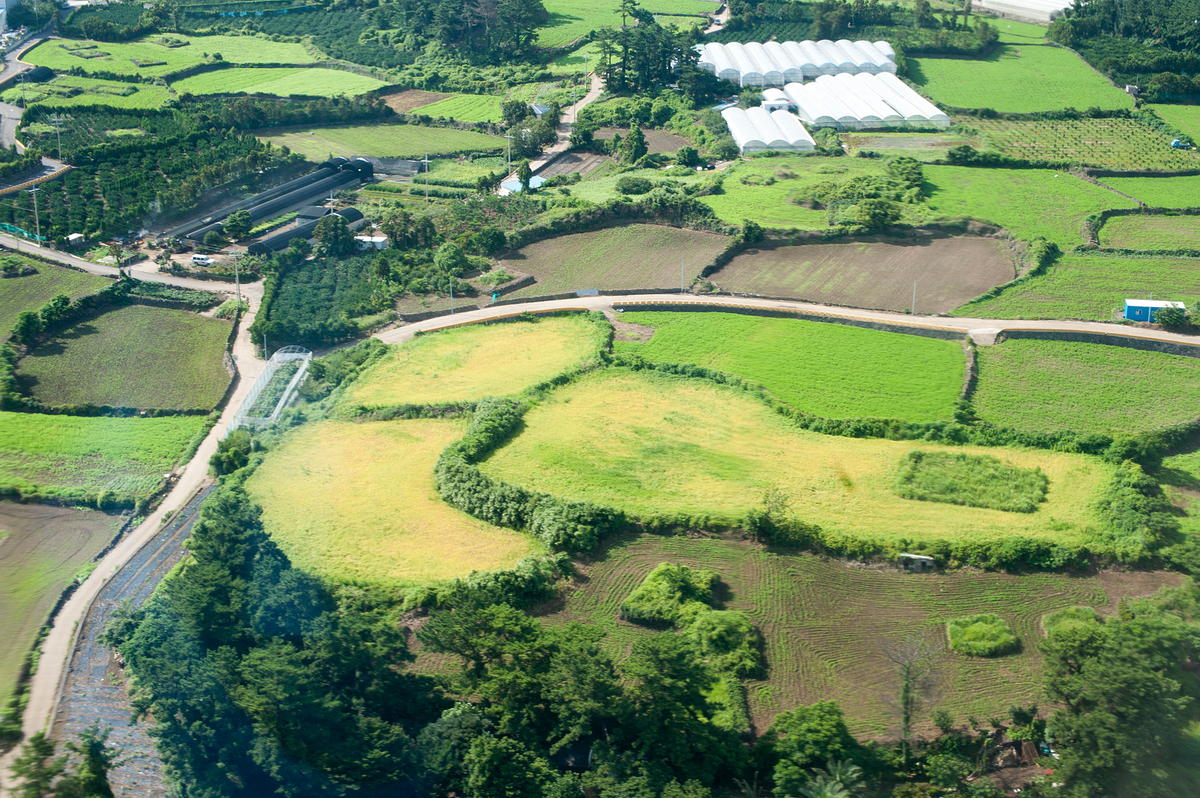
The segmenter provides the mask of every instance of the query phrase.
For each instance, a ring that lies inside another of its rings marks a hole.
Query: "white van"
[[[209,256],[196,254],[198,255],[192,255],[191,260],[193,264],[203,266],[209,266],[214,264],[215,260]]]

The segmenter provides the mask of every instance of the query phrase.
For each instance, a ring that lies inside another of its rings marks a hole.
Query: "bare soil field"
[[[62,591],[85,564],[89,563],[111,540],[125,520],[121,517],[107,515],[98,511],[6,502],[0,502],[0,640],[4,641],[0,648],[0,704],[7,700],[15,686],[24,658],[36,640],[39,631]]]
[[[746,542],[726,539],[665,538],[646,535],[615,538],[586,562],[563,603],[541,608],[546,623],[577,621],[598,625],[607,632],[606,644],[615,656],[626,656],[634,639],[660,633],[619,620],[618,604],[662,561],[715,570],[723,580],[716,594],[725,608],[746,612],[764,635],[767,678],[746,684],[751,711],[757,733],[765,731],[777,713],[823,699],[837,700],[857,736],[886,738],[895,734],[898,681],[882,649],[888,641],[916,635],[943,649],[945,623],[950,617],[987,611],[1004,616],[1023,643],[1021,653],[994,659],[973,659],[944,650],[938,660],[934,681],[918,720],[918,731],[931,732],[930,712],[945,707],[960,723],[970,714],[984,718],[1003,714],[1011,704],[1036,702],[1040,692],[1040,618],[1045,613],[1081,603],[1109,613],[1121,595],[1146,595],[1165,585],[1181,584],[1181,575],[1163,572],[1100,573],[1082,577],[1051,574],[1011,575],[967,570],[921,575],[823,559],[812,555],[775,552]]]
[[[643,129],[642,131],[645,136],[650,154],[665,153],[674,153],[684,146],[689,142],[684,138],[666,131],[654,129]],[[606,140],[611,139],[618,134],[623,138],[629,134],[630,128],[603,127],[595,131],[593,138],[597,140]]]
[[[909,239],[878,238],[837,244],[813,244],[746,250],[709,279],[723,291],[800,299],[856,307],[901,311],[912,309],[914,281],[916,285],[916,313],[946,312],[1016,276],[1015,265],[1004,241],[996,238],[965,236]]]
[[[407,113],[426,105],[448,98],[451,94],[431,92],[413,89],[409,89],[386,97],[385,101],[388,106],[398,113]]]
[[[532,244],[501,260],[501,267],[511,272],[531,274],[537,279],[534,284],[506,296],[506,298],[542,296],[584,289],[620,290],[657,288],[677,291],[679,287],[681,261],[684,268],[684,280],[687,284],[726,247],[729,241],[727,237],[711,233],[654,225],[635,224],[592,232],[568,235]]]

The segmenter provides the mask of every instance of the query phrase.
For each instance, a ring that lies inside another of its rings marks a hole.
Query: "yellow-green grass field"
[[[432,470],[441,451],[465,432],[465,421],[423,420],[366,423],[324,422],[303,426],[289,433],[246,483],[249,494],[263,506],[265,527],[295,566],[335,581],[362,581],[398,586],[466,576],[472,570],[488,571],[510,567],[522,558],[543,553],[540,544],[526,534],[490,526],[445,504],[436,492]]]
[[[263,137],[277,146],[285,146],[311,160],[322,162],[330,156],[410,157],[465,152],[496,150],[505,143],[503,139],[469,131],[441,128],[391,124],[387,125],[356,125],[315,129]]]
[[[988,318],[1029,319],[1078,318],[1111,321],[1122,312],[1125,298],[1145,298],[1152,293],[1156,298],[1191,303],[1200,297],[1200,268],[1195,260],[1177,259],[1133,258],[1066,253],[1046,273],[1032,278],[1003,291],[999,296],[956,309],[951,315]]]
[[[228,69],[195,75],[173,83],[171,88],[179,94],[259,94],[285,97],[290,95],[331,96],[340,95],[353,96],[377,89],[386,84],[381,81],[354,73],[322,68],[258,68],[248,67]]]
[[[83,510],[34,504],[0,503],[0,638],[5,642],[0,648],[0,707],[6,702],[16,684],[24,658],[31,649],[43,624],[62,591],[82,568],[94,558],[113,538],[124,519],[94,510]]]
[[[188,444],[205,424],[204,416],[184,416],[149,418],[89,417],[0,412],[0,485],[15,485],[27,492],[35,488],[77,488],[92,491],[102,490],[143,495],[152,491],[161,481],[163,474],[172,470]]]
[[[382,407],[406,404],[436,404],[474,401],[486,396],[510,395],[557,375],[598,352],[604,341],[603,332],[598,325],[581,316],[562,316],[527,322],[466,326],[421,336],[409,342],[392,347],[386,357],[370,367],[348,387],[342,404]]]
[[[1069,430],[1086,433],[1133,434],[1200,418],[1195,396],[1200,387],[1200,359],[1098,344],[1035,340],[1009,340],[999,345],[979,347],[977,357],[979,376],[973,402],[978,416],[998,425],[1045,432]]]
[[[1191,144],[1196,144],[1200,137],[1200,106],[1190,105],[1165,105],[1150,105],[1150,109],[1166,122],[1181,133],[1190,138]]]
[[[150,41],[111,43],[64,39],[51,39],[24,54],[21,59],[28,63],[50,67],[57,72],[80,68],[86,72],[104,72],[161,76],[206,62],[206,55],[220,53],[224,62],[231,63],[247,63],[300,64],[311,63],[316,59],[306,51],[302,44],[278,42],[251,36],[174,36],[192,42],[188,46],[172,48]],[[107,55],[86,58],[71,54],[71,50],[84,54],[101,52]]]
[[[585,289],[618,290],[659,288],[678,292],[682,280],[688,284],[730,244],[730,238],[718,234],[659,225],[631,224],[590,232],[572,234],[535,242],[502,261],[503,267],[534,275],[537,283],[510,294],[513,298],[551,295]]]
[[[4,99],[18,105],[23,100],[30,105],[59,108],[80,105],[104,105],[124,109],[157,109],[170,97],[166,87],[150,84],[137,84],[88,78],[71,75],[60,75],[48,83],[27,86],[24,91],[19,87],[7,90],[4,94]]]
[[[765,489],[775,486],[788,496],[798,516],[828,531],[895,545],[901,541],[996,541],[1009,538],[1027,538],[1079,545],[1098,523],[1092,506],[1107,485],[1113,469],[1095,458],[1042,451],[969,447],[943,447],[928,443],[836,437],[801,431],[746,393],[704,381],[620,370],[593,373],[559,390],[526,414],[524,430],[481,465],[493,477],[565,498],[591,501],[642,515],[686,513],[735,524],[761,502]],[[902,456],[912,449],[988,454],[1011,466],[1043,469],[1051,484],[1046,502],[1034,513],[1026,514],[901,499],[892,488]]]
[[[504,98],[490,95],[473,95],[459,94],[421,107],[415,112],[436,118],[441,117],[467,122],[489,122],[502,120],[502,112],[501,108]]]
[[[229,322],[181,310],[130,305],[75,324],[28,353],[18,364],[17,377],[23,389],[39,401],[51,406],[88,404],[176,410],[213,408],[221,400],[232,378],[221,361],[232,329]]]
[[[602,27],[619,27],[621,23],[620,4],[614,0],[547,0],[545,6],[550,15],[548,23],[539,29],[538,42],[542,47],[563,47]],[[718,5],[700,0],[645,0],[638,5],[642,10],[655,14],[696,15],[691,17],[660,17],[659,21],[663,26],[674,24],[684,28],[696,23],[708,23],[698,16],[716,14]]]
[[[1184,532],[1190,534],[1200,534],[1200,450],[1193,442],[1181,452],[1164,458],[1162,465],[1152,476],[1163,485],[1167,494],[1184,515],[1179,519]]]
[[[1105,109],[1133,108],[1133,99],[1112,84],[1071,51],[1050,46],[1005,44],[983,59],[926,58],[909,60],[911,79],[937,104],[959,108],[990,108],[1001,112],[1026,113],[1057,110],[1072,107],[1082,110],[1093,106]]]
[[[1177,216],[1138,215],[1125,217],[1115,217],[1106,221],[1100,232],[1100,244],[1104,247],[1151,250],[1172,250],[1187,249],[1200,250],[1200,216]]]
[[[1200,176],[1179,176],[1175,177],[1106,177],[1101,182],[1117,190],[1134,197],[1151,207],[1166,208],[1183,208],[1200,207]]]
[[[24,266],[31,266],[38,270],[36,274],[10,278],[0,278],[0,342],[7,339],[21,311],[36,311],[52,298],[62,293],[74,300],[97,291],[113,283],[111,279],[38,261],[32,261],[6,253],[3,258]]]
[[[576,621],[604,630],[603,645],[616,657],[624,658],[635,640],[661,633],[620,620],[618,605],[657,564],[667,561],[720,574],[727,609],[745,612],[763,634],[768,677],[747,683],[750,711],[758,733],[764,732],[777,713],[826,699],[836,700],[856,736],[896,739],[898,679],[882,651],[886,642],[924,633],[934,645],[945,646],[945,622],[966,613],[994,612],[1007,621],[1024,645],[1019,654],[989,659],[966,657],[947,650],[938,661],[936,699],[923,705],[915,721],[920,734],[937,734],[930,719],[935,708],[946,708],[958,720],[1004,716],[1010,705],[1037,703],[1041,695],[1041,656],[1037,648],[1043,614],[1082,604],[1112,615],[1121,596],[1149,595],[1163,585],[1180,585],[1184,577],[1166,572],[1101,573],[1091,576],[1048,574],[1014,575],[958,571],[920,577],[894,570],[865,569],[807,554],[783,554],[734,540],[629,535],[615,538],[587,561],[587,579],[566,593],[564,608],[542,618],[548,625]]]
[[[962,385],[965,363],[961,343],[819,322],[724,313],[625,312],[619,321],[655,328],[649,342],[616,342],[615,351],[638,355],[655,362],[694,364],[733,374],[762,385],[777,398],[804,412],[832,418],[887,417],[926,422],[951,417]]]
[[[1081,225],[1084,217],[1104,209],[1135,207],[1135,202],[1105,189],[1062,172],[1047,170],[1010,170],[928,165],[924,167],[928,205],[938,218],[970,218],[1004,227],[1019,238],[1045,237],[1066,250],[1082,242]]]

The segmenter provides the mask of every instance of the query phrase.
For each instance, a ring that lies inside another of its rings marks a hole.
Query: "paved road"
[[[738,309],[769,309],[793,312],[802,317],[806,315],[826,317],[849,322],[881,322],[905,327],[959,331],[970,335],[977,344],[986,345],[994,343],[997,335],[1007,330],[1040,330],[1090,333],[1200,346],[1200,338],[1158,330],[1138,328],[1100,322],[979,319],[913,315],[880,311],[858,310],[798,301],[729,297],[698,296],[665,293],[627,297],[605,296],[539,301],[518,304],[493,306],[423,321],[378,333],[375,337],[388,344],[410,340],[416,332],[433,330],[517,315],[523,312],[551,312],[561,310],[590,310],[611,311],[618,307],[637,310],[639,305],[672,304]]]
[[[75,650],[76,629],[107,581],[137,558],[143,546],[160,534],[162,523],[195,494],[207,480],[208,462],[235,413],[265,365],[258,357],[246,331],[253,322],[261,302],[262,288],[260,283],[242,287],[242,295],[249,303],[249,310],[243,317],[233,349],[239,373],[234,391],[218,422],[199,448],[195,456],[184,468],[176,484],[153,513],[110,552],[61,609],[43,642],[38,670],[30,680],[28,701],[23,717],[23,731],[26,737],[48,728],[59,701],[62,678],[69,659]],[[0,233],[0,245],[36,252],[52,260],[85,269],[91,273],[116,276],[116,267],[100,266],[67,254],[35,246],[28,242]],[[132,270],[137,278],[191,288],[232,292],[233,287],[227,284],[173,277],[152,271],[154,264],[140,264]],[[19,747],[0,759],[0,796],[6,795],[9,787],[9,766]]]
[[[77,632],[77,646],[62,683],[61,697],[53,718],[53,736],[57,739],[72,739],[94,722],[113,727],[110,741],[124,752],[124,764],[110,772],[110,782],[117,796],[132,795],[157,798],[168,795],[169,786],[148,731],[151,724],[144,722],[130,726],[131,706],[125,684],[118,676],[119,669],[113,652],[99,643],[99,638],[113,610],[127,598],[139,607],[149,597],[164,576],[185,554],[184,543],[191,533],[201,505],[216,485],[206,483],[187,503],[178,514],[108,579],[98,593]]]

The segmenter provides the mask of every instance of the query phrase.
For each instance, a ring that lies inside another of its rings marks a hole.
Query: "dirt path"
[[[953,331],[969,334],[978,345],[995,344],[996,337],[1007,330],[1034,330],[1090,333],[1117,337],[1150,340],[1200,347],[1200,337],[1149,329],[1128,327],[1112,323],[1077,321],[1009,320],[941,317],[852,309],[797,301],[731,297],[693,297],[664,293],[631,297],[597,296],[493,306],[423,321],[379,333],[375,337],[388,344],[410,340],[416,332],[434,330],[518,315],[524,312],[540,313],[567,310],[594,310],[611,312],[616,309],[649,310],[655,305],[680,305],[723,308],[736,312],[740,309],[770,309],[794,312],[800,317],[811,315],[848,323],[861,322],[881,322],[901,327]]]
[[[570,132],[579,111],[597,99],[604,91],[604,83],[594,71],[591,77],[589,92],[572,105],[563,109],[560,123],[557,130],[557,141],[546,148],[538,159],[530,162],[530,169],[535,175],[569,147]],[[514,171],[505,177],[502,183],[517,179]],[[500,188],[498,193],[502,196],[509,193],[507,189]]]
[[[706,36],[719,31],[723,29],[724,25],[728,22],[731,16],[730,9],[726,3],[721,13],[714,15],[710,24],[702,33]]]
[[[78,627],[107,581],[114,578],[160,530],[163,523],[199,489],[207,478],[209,461],[231,420],[265,365],[257,356],[247,330],[254,320],[262,299],[261,282],[242,287],[242,297],[249,302],[249,311],[243,316],[233,348],[238,374],[234,391],[219,420],[184,469],[178,481],[152,514],[109,553],[61,609],[42,644],[39,666],[29,685],[29,697],[23,717],[23,732],[26,737],[50,727],[53,714],[60,701],[64,671],[75,649]],[[134,273],[141,279],[203,290],[233,291],[233,286],[164,275],[134,267]],[[35,251],[49,259],[86,269],[90,273],[116,275],[116,268],[93,264],[75,257],[22,242],[21,251]],[[0,759],[0,796],[9,795],[11,759],[20,750],[19,746]],[[0,244],[12,246],[16,239],[0,233]]]

